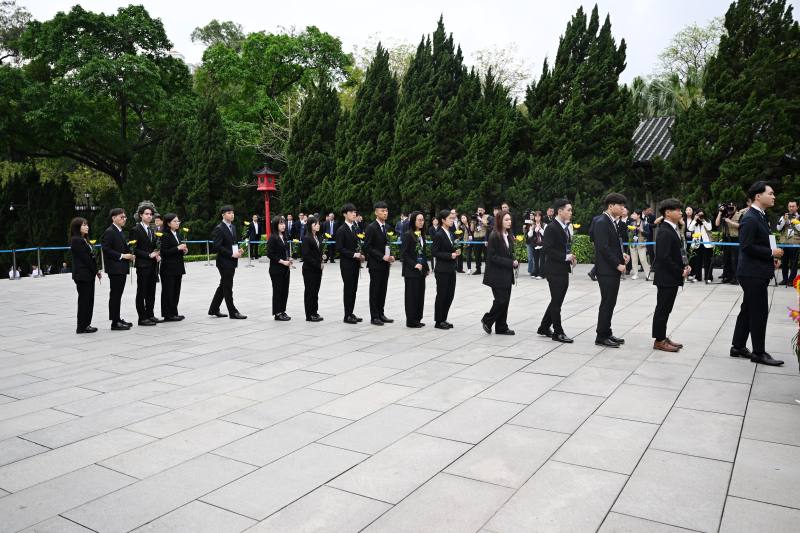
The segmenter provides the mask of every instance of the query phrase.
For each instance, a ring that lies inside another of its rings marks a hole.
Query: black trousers
[[[354,310],[358,285],[358,281],[360,270],[360,264],[357,262],[346,261],[344,259],[340,261],[340,270],[343,283],[343,292],[344,318],[354,314]]]
[[[238,312],[233,301],[233,281],[235,273],[235,269],[218,268],[220,275],[220,283],[216,290],[209,308],[209,313],[214,313],[219,311],[221,303],[224,298],[229,315]]]
[[[426,280],[424,276],[419,277],[405,277],[405,311],[407,323],[416,323],[421,321],[423,315],[424,307],[425,284]]]
[[[325,262],[329,262],[334,263],[334,259],[336,250],[334,244],[328,244],[326,250],[326,257]]]
[[[657,301],[652,322],[652,337],[657,341],[663,341],[667,336],[667,325],[669,316],[672,311],[679,287],[657,286]]]
[[[116,322],[120,320],[120,308],[122,295],[125,287],[127,275],[123,274],[109,274],[110,293],[108,306],[109,310],[109,320]]]
[[[551,299],[543,317],[541,322],[540,329],[547,330],[552,326],[555,334],[564,334],[561,319],[561,308],[569,286],[569,274],[551,275],[547,276]]]
[[[81,330],[91,325],[93,313],[95,286],[94,278],[89,281],[84,281],[74,280],[78,294],[77,317],[77,329]]]
[[[490,326],[495,325],[495,332],[502,332],[508,330],[507,317],[511,293],[511,287],[506,288],[492,288],[493,299],[493,303],[490,311],[483,316],[483,321]]]
[[[161,313],[164,318],[178,316],[178,305],[180,296],[182,279],[183,275],[179,274],[171,275],[166,275],[162,273],[161,278],[162,287],[161,291]]]
[[[136,269],[137,281],[137,288],[135,300],[137,312],[139,320],[147,319],[154,316],[154,311],[156,288],[158,277],[158,269],[154,267],[149,268],[140,268]]]
[[[708,280],[713,280],[713,273],[712,260],[714,252],[714,248],[707,248],[701,244],[695,251],[695,265],[691,267],[697,281]]]
[[[456,281],[456,272],[435,272],[437,291],[435,302],[435,306],[434,319],[436,323],[445,322],[454,298]]]
[[[370,311],[371,319],[379,318],[385,314],[384,311],[389,275],[389,268],[370,268],[369,273],[370,277],[369,296]]]
[[[302,273],[304,281],[304,304],[305,314],[307,318],[312,316],[318,314],[318,297],[321,284],[322,274],[322,270],[315,267],[307,267],[304,265],[302,269]]]
[[[258,252],[259,248],[259,244],[255,243],[250,243],[249,245],[249,249],[250,255],[253,259],[257,259],[260,257]]]
[[[722,279],[726,281],[735,280],[736,278],[736,272],[738,256],[738,246],[722,246],[723,266]],[[728,237],[723,239],[724,242],[736,243],[739,240],[735,237]]]
[[[745,347],[749,336],[752,343],[752,353],[765,353],[765,336],[769,309],[768,292],[767,288],[770,280],[763,278],[739,277],[738,280],[743,292],[743,297],[739,314],[737,318],[732,342],[733,346],[739,348]]]
[[[787,281],[791,284],[797,274],[798,266],[798,248],[784,248],[784,255],[781,261],[781,268],[783,279],[783,281]]]
[[[290,279],[290,273],[287,268],[286,271],[274,270],[270,269],[270,275],[272,287],[272,314],[275,315],[285,312],[288,298]]]
[[[475,271],[479,273],[481,272],[481,268],[484,252],[485,244],[475,244],[473,253],[473,257],[475,265]],[[472,239],[478,241],[482,241],[485,239],[477,238]]]
[[[607,338],[613,334],[611,326],[611,322],[618,295],[620,284],[620,275],[597,275],[597,278],[601,294],[601,300],[598,313],[598,320],[596,332],[598,339]]]

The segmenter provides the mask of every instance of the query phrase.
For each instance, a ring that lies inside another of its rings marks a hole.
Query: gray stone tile
[[[675,404],[679,407],[737,415],[744,415],[751,388],[745,384],[691,378]]]
[[[317,444],[311,444],[203,497],[202,501],[260,521],[362,461],[367,456],[354,452]]]
[[[0,421],[4,421],[15,418],[42,410],[62,405],[66,403],[88,398],[98,395],[98,392],[76,387],[65,389],[38,396],[0,405]]]
[[[340,395],[307,389],[299,389],[257,404],[225,416],[223,420],[256,428],[265,428],[314,408],[339,397]]]
[[[758,373],[754,381],[751,395],[751,399],[773,402],[786,403],[796,405],[796,400],[800,398],[800,376],[796,375],[791,376],[766,373]]]
[[[742,437],[751,439],[768,441],[796,446],[800,446],[800,405],[796,405],[750,400],[742,432]]]
[[[694,364],[690,366],[657,362],[647,361],[641,364],[625,382],[631,384],[645,386],[660,387],[675,390],[682,390],[693,372]]]
[[[478,381],[482,381],[497,382],[528,365],[530,361],[523,359],[517,359],[493,356],[482,360],[476,364],[472,365],[455,375],[456,377]]]
[[[188,461],[168,470],[96,499],[62,514],[66,518],[97,531],[112,533],[124,533],[141,526],[208,493],[252,471],[253,467],[236,461],[212,455],[204,455]]]
[[[330,377],[330,375],[326,374],[301,370],[295,370],[275,377],[231,392],[230,395],[259,401],[265,401],[280,396]]]
[[[614,506],[614,511],[654,521],[700,531],[716,531],[721,517],[731,470],[730,463],[654,450],[648,450]]]
[[[657,424],[661,424],[678,396],[678,392],[662,388],[631,385],[623,383],[603,404],[598,410],[597,414],[607,416]]]
[[[674,408],[667,417],[657,434],[651,445],[652,448],[667,451],[732,462],[735,456],[739,440],[739,433],[741,429],[742,417],[711,412],[678,408]]]
[[[440,412],[392,404],[359,420],[319,440],[321,443],[365,453],[372,454],[377,452],[440,415]]]
[[[255,429],[218,420],[214,420],[196,427],[153,442],[149,444],[105,460],[101,464],[116,471],[139,478],[148,477],[168,469],[192,458],[200,456],[208,452],[253,433]]]
[[[355,420],[362,418],[416,391],[414,388],[382,383],[376,383],[367,387],[334,400],[315,408],[314,412]]]
[[[339,394],[348,394],[382,380],[397,373],[398,370],[384,367],[368,365],[350,370],[341,374],[308,385],[308,388],[328,392]]]
[[[4,420],[0,424],[0,440],[3,440],[55,425],[66,421],[79,418],[73,415],[52,409],[45,409],[35,412]]]
[[[459,405],[435,419],[418,430],[420,433],[468,443],[477,443],[522,410],[523,405],[480,398],[472,398]]]
[[[174,390],[177,386],[155,381],[151,381],[133,386],[129,388],[101,394],[94,394],[90,397],[59,406],[59,409],[75,415],[86,416],[98,413],[106,410],[149,398],[168,391]]]
[[[16,437],[0,441],[0,466],[6,465],[41,453],[50,449],[20,438]]]
[[[406,370],[432,360],[443,353],[441,350],[421,349],[405,349],[401,353],[397,353],[382,358],[374,363],[374,364],[398,370]]]
[[[637,533],[641,532],[654,533],[678,533],[692,531],[686,529],[659,523],[639,518],[612,512],[611,511],[598,532],[599,533]]]
[[[92,530],[83,527],[59,516],[46,520],[21,531],[21,533],[92,533]]]
[[[409,406],[441,411],[447,411],[490,386],[488,382],[472,381],[453,377],[449,377],[435,384],[425,388],[413,394],[396,401],[396,403]]]
[[[162,414],[125,426],[134,431],[159,438],[163,438],[210,421],[247,407],[253,405],[255,401],[225,395],[221,395],[180,409],[171,410]]]
[[[729,490],[729,495],[800,509],[800,494],[797,490],[797,481],[800,477],[800,447],[765,442],[742,438],[740,442]]]
[[[135,533],[170,533],[178,531],[190,531],[194,533],[238,533],[255,524],[254,520],[245,517],[198,501],[193,501],[149,523],[134,530]]]
[[[386,502],[397,503],[460,456],[471,447],[467,444],[416,434],[411,434],[374,455],[356,467],[333,480],[327,485]]]
[[[599,396],[608,396],[629,376],[630,372],[623,370],[608,369],[586,366],[577,370],[555,387],[554,390]]]
[[[503,504],[513,491],[510,489],[446,474],[439,474],[369,526],[364,531],[370,533],[384,532],[388,533],[434,531],[438,533],[476,531]]]
[[[379,516],[392,507],[388,504],[326,486],[322,486],[279,511],[249,530],[248,533],[290,532],[295,533],[357,533]]]
[[[726,503],[720,528],[720,533],[749,533],[755,531],[766,533],[783,533],[795,530],[800,519],[800,510],[729,496]]]
[[[383,355],[358,351],[353,351],[331,359],[329,359],[304,368],[305,371],[332,374],[337,375],[361,366],[371,364],[385,356]]]
[[[478,395],[478,397],[517,403],[530,404],[542,395],[560,382],[563,378],[556,376],[520,372],[511,375],[492,386]]]
[[[692,375],[694,378],[700,378],[751,384],[753,380],[756,366],[752,362],[738,358],[731,358],[730,356],[726,358],[716,357],[703,357]]]
[[[560,532],[571,533],[581,531],[594,531],[599,527],[627,479],[627,476],[553,461],[549,461],[502,507],[486,526],[489,531],[505,533],[528,533],[534,531]]]
[[[191,370],[181,372],[176,374],[161,378],[160,381],[186,387],[210,380],[230,374],[236,374],[245,369],[256,366],[252,363],[234,360],[228,360],[215,363],[202,367]]]
[[[521,371],[561,376],[568,376],[587,363],[593,357],[590,355],[586,355],[566,353],[550,353],[533,362]]]
[[[442,361],[433,360],[425,362],[395,375],[382,379],[383,383],[388,383],[418,388],[426,387],[438,382],[445,378],[466,368],[464,364],[450,363]]]
[[[446,472],[494,484],[518,489],[538,468],[542,466],[566,439],[566,434],[510,425],[504,425],[469,451],[446,469]]]
[[[223,394],[235,391],[254,383],[254,380],[233,376],[222,376],[188,386],[182,386],[181,388],[149,398],[145,401],[149,403],[174,409],[184,407]]]
[[[565,433],[573,433],[603,402],[603,398],[595,396],[576,394],[551,390],[538,399],[512,419],[509,423],[530,427]]]
[[[12,533],[41,522],[56,515],[129,485],[135,479],[95,465],[87,467],[18,492],[0,498],[0,515],[3,519],[0,523],[0,533]]]
[[[106,393],[126,389],[132,386],[152,382],[182,372],[186,372],[185,368],[176,366],[166,365],[159,365],[138,371],[120,375],[94,382],[86,386],[86,388]]]
[[[593,415],[574,433],[554,455],[554,460],[630,475],[650,442],[658,427],[658,425]]]

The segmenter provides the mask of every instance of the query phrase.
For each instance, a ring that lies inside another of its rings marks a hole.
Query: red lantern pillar
[[[257,190],[264,193],[265,217],[266,233],[268,239],[271,234],[270,194],[270,192],[273,192],[277,190],[277,181],[279,173],[265,166],[265,167],[253,173],[257,176]]]

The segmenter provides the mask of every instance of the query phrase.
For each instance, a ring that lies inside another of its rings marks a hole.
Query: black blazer
[[[104,255],[104,263],[106,272],[110,275],[127,275],[130,269],[128,261],[121,258],[122,254],[131,253],[126,238],[123,231],[119,231],[113,223],[106,229],[101,238],[102,252]]]
[[[337,230],[335,238],[336,243],[336,247],[340,254],[340,268],[354,267],[359,267],[360,263],[358,259],[353,259],[353,254],[358,253],[358,240],[356,236],[357,230],[354,224],[352,231],[346,223],[342,223]]]
[[[238,265],[238,258],[233,257],[232,246],[238,243],[238,237],[233,236],[238,235],[236,226],[232,225],[233,231],[233,235],[224,222],[220,222],[212,232],[212,248],[216,253],[216,267],[223,269],[235,269]]]
[[[161,255],[160,272],[162,276],[181,275],[185,275],[184,256],[182,251],[177,248],[182,241],[179,233],[175,237],[169,229],[163,233],[161,240]]]
[[[434,227],[436,226],[430,225],[427,231],[428,237],[432,238],[430,239],[432,240],[433,238],[439,230],[441,228],[438,226]]]
[[[148,256],[156,249],[156,241],[155,230],[151,228],[153,236],[152,241],[140,223],[137,223],[130,233],[131,240],[137,240],[134,245],[133,252],[136,258],[134,265],[136,269],[142,269],[153,268],[157,263],[155,259]]]
[[[252,221],[248,227],[247,234],[248,240],[253,241],[261,241],[264,234],[264,224],[259,222],[257,230]]]
[[[616,224],[606,215],[602,214],[600,218],[596,219],[593,226],[594,243],[595,253],[595,263],[597,275],[620,275],[617,267],[624,264],[624,259]]]
[[[740,219],[739,236],[740,250],[737,269],[737,277],[748,277],[770,279],[774,276],[774,264],[769,240],[770,232],[770,226],[766,216],[757,209],[751,206]]]
[[[486,266],[482,283],[495,289],[501,289],[510,288],[514,283],[513,260],[514,262],[514,247],[513,236],[509,233],[506,237],[508,246],[504,243],[502,233],[494,230],[487,240],[487,253]]]
[[[78,281],[93,281],[98,270],[93,247],[84,239],[80,237],[72,237],[70,244],[70,248],[73,260],[72,279]]]
[[[320,271],[321,269],[323,255],[320,242],[317,241],[309,231],[304,237],[301,243],[301,256],[303,260],[303,270],[310,269]]]
[[[412,231],[408,231],[403,237],[400,253],[402,264],[402,276],[412,278],[425,277],[430,269],[425,250],[426,246],[424,234],[418,237]],[[418,255],[416,250],[417,246],[420,242],[422,238],[422,261],[419,261],[420,255]],[[422,264],[422,271],[415,268],[417,263]]]
[[[432,243],[432,254],[435,259],[435,263],[434,272],[447,273],[455,272],[456,268],[456,259],[453,259],[451,255],[455,250],[446,232],[443,228],[439,228],[433,236]]]
[[[328,240],[335,239],[339,225],[334,221],[324,221],[321,223],[320,236],[320,240]],[[326,233],[330,235],[330,238],[324,236]]]
[[[286,224],[286,228],[285,233],[288,241],[289,240],[296,238],[299,233],[300,225],[299,221],[293,220],[291,223],[291,229],[287,220]]]
[[[684,284],[683,271],[684,268],[682,252],[684,249],[682,241],[679,235],[680,228],[679,226],[676,232],[668,222],[664,221],[660,226],[656,236],[655,256],[653,264],[654,274],[654,279],[653,284],[657,286],[670,287],[682,286]]]
[[[389,242],[388,236],[384,235],[377,221],[374,221],[367,226],[365,234],[364,245],[367,257],[367,266],[371,269],[388,270],[390,264],[383,260],[385,253],[385,249]],[[390,231],[387,225],[384,225],[386,232]]]
[[[567,233],[558,221],[555,220],[546,226],[542,240],[542,249],[545,259],[543,267],[543,273],[545,276],[568,275],[571,271],[571,266],[570,262],[566,261],[566,257],[570,243]]]
[[[270,261],[269,270],[271,274],[289,274],[289,267],[278,262],[281,260],[287,260],[290,256],[290,241],[281,239],[277,232],[273,232],[268,240],[266,248],[266,254]]]

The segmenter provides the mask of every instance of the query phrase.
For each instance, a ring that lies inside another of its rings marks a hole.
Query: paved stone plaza
[[[563,346],[534,334],[548,297],[546,282],[525,277],[513,291],[509,321],[517,336],[485,335],[478,324],[492,297],[478,276],[459,275],[450,332],[432,328],[434,280],[429,277],[424,330],[405,329],[400,267],[393,267],[386,313],[397,321],[384,327],[343,325],[338,264],[326,269],[321,294],[321,325],[304,322],[300,269],[293,272],[288,311],[291,323],[274,322],[269,312],[271,291],[265,263],[237,270],[234,299],[248,321],[209,318],[205,313],[217,280],[216,268],[189,264],[180,307],[186,321],[112,333],[107,320],[107,279],[97,289],[94,325],[101,329],[94,335],[75,335],[76,291],[68,275],[2,282],[0,343],[0,532],[125,532],[129,531],[200,532],[413,532],[666,531],[796,532],[800,512],[800,374],[788,344],[796,328],[785,309],[797,301],[794,289],[772,288],[767,350],[787,364],[773,369],[727,356],[740,294],[738,286],[689,284],[679,295],[671,321],[672,338],[687,345],[679,355],[651,351],[650,324],[656,289],[643,279],[623,281],[614,322],[615,333],[628,341],[621,350],[601,349],[593,344],[599,292],[579,265],[565,304],[565,329],[577,341]],[[127,284],[122,316],[135,323],[134,286]],[[366,269],[360,285],[356,314],[368,318]]]

